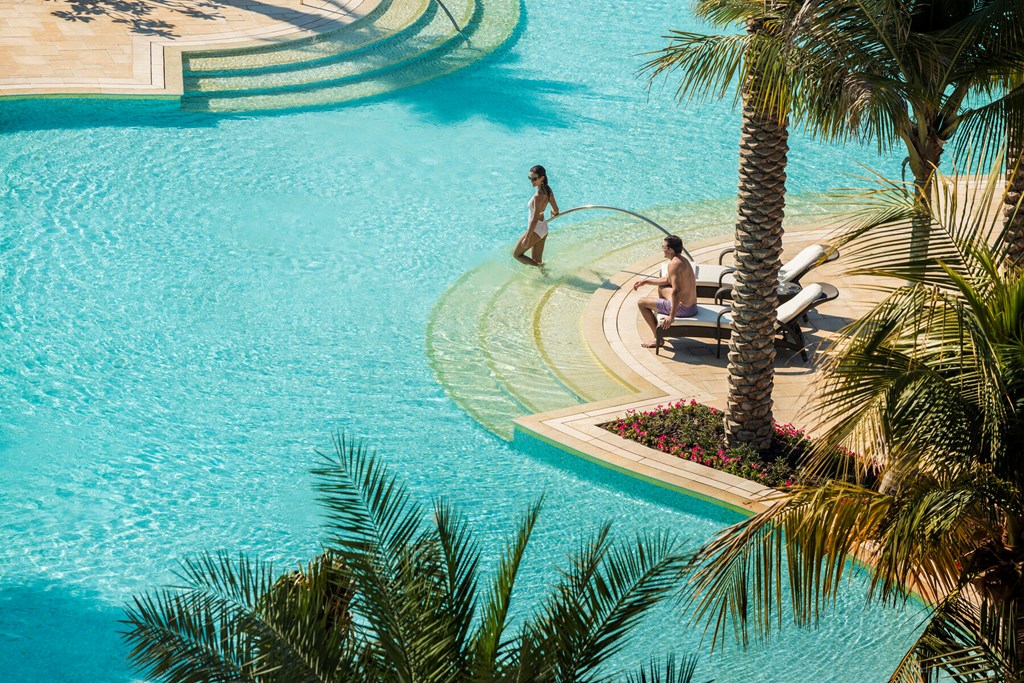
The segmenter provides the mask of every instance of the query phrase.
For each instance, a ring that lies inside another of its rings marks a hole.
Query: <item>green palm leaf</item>
[[[856,273],[887,278],[894,291],[862,319],[849,326],[828,353],[819,404],[825,437],[808,466],[820,477],[830,472],[829,450],[840,444],[860,453],[865,482],[884,505],[855,523],[856,532],[834,534],[854,541],[840,544],[871,562],[871,598],[884,601],[905,599],[908,589],[917,589],[937,603],[924,632],[892,680],[939,680],[942,674],[958,681],[1019,680],[1024,626],[1016,607],[1024,590],[1024,562],[1021,451],[1023,392],[1020,369],[1024,348],[1024,282],[1018,273],[1001,273],[1000,221],[994,210],[999,174],[996,168],[978,190],[964,197],[959,186],[937,173],[935,200],[916,206],[890,183],[870,198],[872,202],[840,239]],[[810,536],[779,523],[800,496],[794,495],[773,511],[746,524],[762,537],[743,529],[727,532],[718,544],[719,555],[704,553],[709,568],[734,559],[735,576],[725,587],[713,585],[711,574],[702,574],[701,597],[721,616],[726,590],[741,591],[740,578],[754,571],[751,566],[735,568],[746,553],[774,568],[783,556],[744,546],[741,533],[748,532],[748,546],[772,537],[804,575],[798,579],[789,573],[798,621],[812,610],[795,596],[809,580],[818,592],[827,592],[836,583],[828,572],[812,574],[826,555],[807,551]],[[923,223],[930,232],[930,252],[914,261],[907,235]],[[799,514],[811,530],[842,530],[834,508],[821,518]],[[751,611],[763,618],[766,607],[755,598]],[[754,585],[767,592],[767,582],[759,575]]]
[[[331,455],[321,454],[325,465],[312,471],[318,478],[319,503],[326,509],[330,541],[343,552],[350,555],[371,554],[381,549],[385,557],[409,546],[420,530],[425,516],[423,509],[412,500],[405,486],[398,481],[379,460],[365,453],[361,445],[350,445],[343,438],[335,440],[335,452]]]
[[[468,641],[476,610],[479,557],[478,545],[473,541],[470,527],[464,517],[447,500],[437,500],[434,506],[434,518],[436,522],[438,538],[443,556],[443,565],[446,571],[446,592],[444,610],[450,617],[452,632],[451,647],[448,656],[457,670],[463,670],[467,667],[470,655]]]
[[[844,193],[841,197],[846,203],[856,203],[859,207],[836,219],[843,224],[835,241],[837,248],[842,248],[848,274],[917,282],[949,289],[951,284],[946,269],[971,278],[980,286],[986,286],[984,279],[990,277],[991,263],[1000,259],[1005,248],[998,239],[1001,232],[998,198],[1001,181],[993,169],[978,188],[965,191],[957,186],[963,180],[934,173],[935,194],[923,203],[918,203],[904,184],[878,178],[878,187],[863,191]],[[928,230],[928,253],[919,255],[907,239],[914,227],[921,225]],[[892,290],[892,283],[882,286]]]
[[[473,653],[472,680],[478,683],[485,683],[498,677],[503,663],[512,657],[517,644],[514,640],[505,641],[505,635],[513,591],[520,566],[541,509],[541,500],[530,506],[519,523],[514,539],[506,547],[502,555],[483,609],[483,615],[472,649]],[[527,661],[520,662],[519,670],[530,668],[535,672],[540,664],[527,655]],[[523,654],[513,655],[522,660]]]
[[[133,647],[129,657],[138,666],[149,670],[151,676],[163,681],[179,683],[206,681],[262,680],[273,671],[277,680],[330,681],[342,667],[344,634],[330,626],[321,610],[282,609],[281,601],[274,597],[278,579],[271,566],[241,556],[235,560],[222,553],[217,555],[206,554],[185,562],[179,572],[184,585],[137,599],[127,611],[127,622],[131,627],[125,637]]]
[[[610,526],[606,524],[571,557],[570,567],[543,608],[539,618],[528,627],[531,637],[546,652],[554,652],[555,680],[594,681],[603,662],[621,651],[629,632],[646,612],[672,591],[686,562],[674,537],[666,534],[640,536],[630,545],[611,543]]]
[[[693,657],[684,658],[681,664],[677,666],[675,658],[670,656],[664,664],[654,659],[645,667],[636,672],[629,675],[626,679],[627,683],[687,683],[692,680],[696,672],[697,658]]]
[[[332,456],[321,456],[319,492],[328,514],[330,544],[323,553],[297,572],[277,576],[269,565],[224,555],[202,555],[185,563],[181,571],[182,585],[140,597],[127,609],[132,661],[152,679],[170,682],[249,681],[256,683],[377,682],[474,683],[609,680],[602,671],[608,657],[621,651],[638,619],[674,589],[685,561],[668,535],[641,536],[634,545],[613,544],[606,528],[574,558],[573,566],[540,611],[510,628],[511,602],[519,569],[540,510],[540,501],[528,509],[502,556],[483,603],[478,596],[480,553],[467,521],[448,500],[435,500],[431,525],[403,486],[376,458],[338,438]],[[689,681],[693,667],[669,668],[667,681]]]
[[[886,518],[892,504],[892,498],[859,486],[830,481],[817,488],[800,488],[780,496],[771,509],[725,530],[699,550],[693,561],[694,571],[684,592],[687,602],[695,606],[693,620],[713,625],[712,642],[723,642],[729,630],[747,644],[751,632],[764,638],[770,634],[774,623],[781,621],[785,606],[783,579],[788,579],[792,611],[798,623],[813,623],[826,603],[833,602],[850,556],[862,551]]]
[[[937,683],[943,680],[952,680],[958,683],[1001,683],[1020,679],[1021,663],[1016,652],[1018,643],[979,640],[978,634],[990,629],[992,624],[988,615],[970,600],[957,593],[944,600],[938,607],[931,621],[902,660],[890,679],[890,683]],[[1017,612],[1015,603],[1012,611]]]
[[[354,602],[358,611],[365,619],[369,637],[377,643],[380,659],[401,677],[412,677],[418,671],[434,676],[445,666],[443,653],[450,650],[455,635],[449,622],[436,629],[424,629],[423,625],[440,607],[447,595],[447,571],[436,551],[440,544],[436,531],[423,532],[424,510],[412,501],[405,486],[374,457],[340,439],[335,441],[335,454],[324,457],[325,465],[312,471],[319,479],[320,502],[327,511],[330,546],[348,566],[355,594]]]

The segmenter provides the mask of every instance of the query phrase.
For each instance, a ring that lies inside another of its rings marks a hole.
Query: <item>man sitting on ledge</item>
[[[663,255],[669,259],[666,278],[640,280],[634,284],[634,291],[645,285],[654,285],[658,287],[659,298],[645,297],[638,302],[638,308],[651,330],[656,336],[657,314],[666,316],[661,326],[667,330],[675,318],[693,317],[697,312],[696,297],[696,278],[691,264],[681,256],[683,248],[681,238],[671,234],[663,240]],[[657,336],[655,340],[641,344],[643,348],[657,348]]]

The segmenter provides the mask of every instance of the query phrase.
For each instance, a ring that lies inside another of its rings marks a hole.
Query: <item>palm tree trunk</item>
[[[1024,130],[1020,130],[1015,126],[1010,126],[1008,133],[1007,186],[1005,191],[1003,212],[1004,220],[1004,238],[1007,249],[1006,259],[1009,266],[1016,268],[1024,267],[1024,206],[1021,201],[1024,196]]]
[[[1004,219],[1003,230],[1003,239],[1006,246],[1006,265],[1012,269],[1021,269],[1024,265],[1024,204],[1021,199],[1024,195],[1024,111],[1014,106],[1007,117],[1006,125],[1007,145],[1006,172],[1007,176],[1003,212]],[[1017,72],[1009,76],[1005,84],[1011,93],[1024,85],[1024,73]]]
[[[918,272],[924,272],[924,266],[922,262],[927,256],[930,238],[931,220],[931,209],[932,171],[927,171],[920,175],[915,170],[914,186],[916,211],[912,218],[910,250],[910,257],[912,262],[918,262]]]
[[[757,80],[754,76],[744,84],[739,177],[739,203],[735,237],[735,284],[732,292],[734,328],[729,344],[729,392],[725,423],[727,436],[731,444],[744,443],[760,451],[770,447],[773,436],[772,394],[774,379],[774,332],[777,303],[777,281],[782,245],[788,139],[787,121],[758,108]],[[760,28],[757,20],[748,22],[747,33],[752,35]]]
[[[933,179],[943,151],[943,143],[936,132],[930,128],[925,137],[916,141],[910,150],[910,164],[914,177],[914,197],[917,210],[912,220],[910,248],[910,258],[912,262],[920,262],[918,270],[923,273],[924,267],[923,262],[928,253],[930,237],[932,207],[931,202]]]

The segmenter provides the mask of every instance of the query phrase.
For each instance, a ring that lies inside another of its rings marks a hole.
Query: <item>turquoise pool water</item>
[[[570,541],[612,517],[623,534],[642,527],[672,527],[698,543],[734,519],[728,512],[619,477],[536,445],[508,445],[480,428],[451,402],[436,382],[424,355],[424,330],[431,307],[459,274],[515,241],[523,228],[530,164],[546,164],[562,207],[601,202],[635,209],[670,202],[728,197],[735,190],[737,116],[726,104],[675,106],[667,88],[648,93],[633,73],[668,28],[694,27],[682,3],[666,0],[635,3],[591,0],[582,16],[569,0],[530,2],[515,44],[473,69],[371,104],[262,116],[221,117],[179,112],[164,104],[74,101],[0,102],[0,373],[0,672],[11,681],[134,681],[117,635],[120,607],[132,593],[171,580],[176,561],[202,548],[244,550],[290,566],[316,551],[320,534],[307,471],[336,430],[366,439],[424,496],[447,494],[463,505],[493,551],[519,509],[544,491],[549,493],[526,577],[526,600],[548,582]],[[863,610],[863,592],[854,586],[841,597],[841,608],[816,632],[788,628],[772,647],[703,655],[701,671],[719,681],[874,681],[895,664],[917,622],[896,611]],[[837,148],[794,139],[790,188],[805,193],[849,182],[861,162],[891,170],[896,165],[859,148]],[[644,660],[651,650],[699,651],[699,637],[669,615],[642,632],[631,657]]]

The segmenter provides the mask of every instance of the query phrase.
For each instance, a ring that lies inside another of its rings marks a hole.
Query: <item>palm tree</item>
[[[1023,0],[977,0],[973,2],[920,0],[704,0],[697,4],[696,14],[721,27],[741,23],[747,26],[747,35],[708,35],[672,31],[669,44],[645,65],[652,78],[671,71],[680,72],[679,98],[725,97],[733,80],[739,80],[744,111],[740,161],[740,205],[737,233],[736,334],[730,346],[730,389],[728,419],[730,438],[763,449],[770,439],[772,378],[771,315],[776,303],[774,288],[781,245],[786,159],[785,132],[787,117],[828,140],[874,139],[882,152],[901,142],[906,146],[917,200],[923,206],[929,202],[932,171],[937,168],[947,141],[959,129],[964,148],[993,152],[1010,113],[1024,110],[1024,88],[1005,88],[1007,74],[1018,72],[1024,59]],[[914,225],[917,251],[927,251],[927,222]]]
[[[337,440],[334,453],[318,469],[320,500],[328,512],[328,546],[322,555],[297,572],[278,576],[268,564],[246,558],[207,554],[185,562],[179,573],[182,585],[137,597],[127,609],[129,657],[150,679],[169,682],[230,681],[356,681],[490,682],[495,681],[600,681],[623,680],[605,661],[625,648],[630,631],[648,610],[674,590],[685,562],[675,538],[666,534],[640,535],[633,544],[612,542],[608,524],[577,549],[558,584],[535,613],[512,624],[511,603],[518,572],[541,507],[537,502],[524,513],[485,590],[481,592],[480,551],[467,521],[448,501],[436,500],[429,515],[377,459]],[[671,659],[636,670],[627,680],[688,683],[696,665],[690,657],[679,666]]]
[[[1024,58],[1024,2],[1018,0],[843,0],[837,2],[805,1],[796,39],[801,45],[795,78],[801,92],[796,95],[795,116],[813,133],[829,139],[875,140],[883,153],[902,141],[913,176],[915,196],[922,207],[929,202],[933,176],[949,140],[959,134],[957,147],[962,159],[971,154],[982,168],[1000,148],[1009,118],[1024,109],[1024,89],[1011,86],[1010,76],[1019,72]],[[913,226],[919,252],[925,251],[930,230],[926,219]]]
[[[994,172],[981,195],[965,199],[947,178],[936,176],[937,200],[928,202],[931,256],[916,260],[905,237],[911,224],[920,223],[921,203],[894,183],[871,195],[872,205],[848,234],[856,273],[903,282],[865,317],[849,326],[829,354],[817,404],[825,431],[821,447],[805,466],[816,482],[780,494],[771,509],[724,531],[699,551],[687,593],[698,619],[716,623],[715,639],[722,637],[727,623],[737,626],[745,639],[751,630],[768,635],[787,599],[781,586],[786,583],[796,622],[811,623],[831,603],[853,555],[865,561],[871,576],[869,598],[879,602],[899,602],[916,590],[932,604],[927,626],[892,675],[891,682],[938,681],[943,673],[958,681],[1024,681],[1024,397],[1024,273],[999,269],[1005,251],[995,193],[1001,177]],[[834,457],[838,445],[858,452],[856,471],[844,471]]]
[[[784,62],[776,59],[786,20],[775,10],[788,8],[787,3],[765,3],[728,0],[706,0],[697,4],[696,15],[722,25],[742,22],[747,32],[741,36],[701,36],[676,32],[674,42],[646,65],[652,78],[676,68],[684,72],[678,95],[718,92],[720,96],[735,75],[741,79],[742,122],[740,144],[738,217],[735,229],[735,283],[732,294],[735,327],[729,342],[729,396],[725,420],[727,437],[732,444],[745,443],[760,451],[770,447],[773,436],[772,397],[775,353],[774,338],[775,310],[778,304],[776,288],[782,245],[788,139],[788,102],[784,71],[771,69]]]

